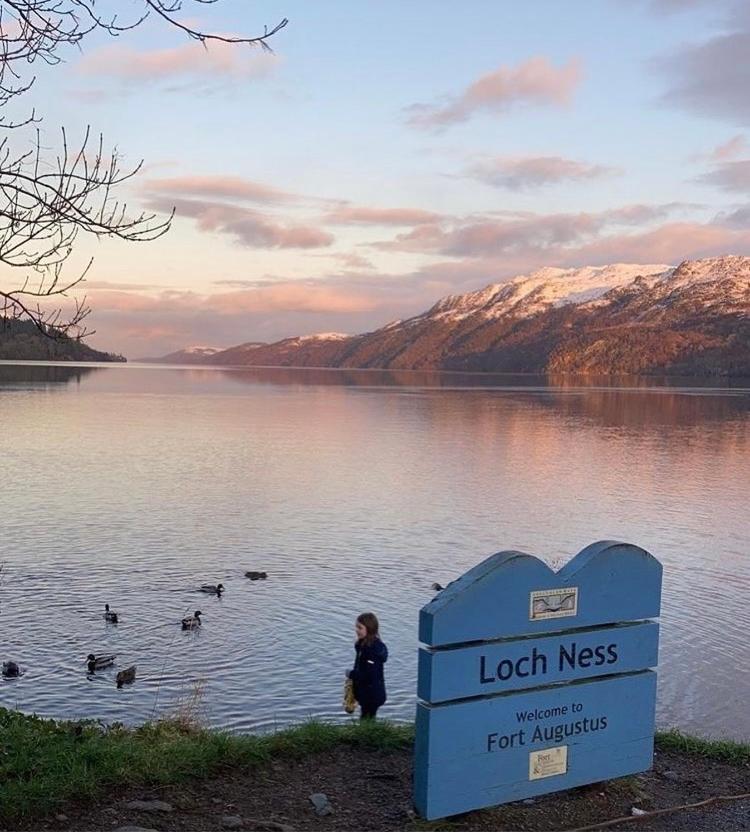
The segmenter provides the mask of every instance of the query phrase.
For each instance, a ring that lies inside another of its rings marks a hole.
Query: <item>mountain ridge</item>
[[[547,268],[463,294],[446,295],[425,312],[360,335],[325,334],[291,337],[268,344],[246,343],[212,354],[210,363],[222,365],[267,365],[316,367],[422,369],[478,371],[612,373],[658,373],[750,375],[750,257],[722,256],[680,263],[677,267],[660,264],[614,264],[601,267]]]

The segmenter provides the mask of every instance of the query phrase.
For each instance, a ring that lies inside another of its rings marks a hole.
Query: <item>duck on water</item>
[[[116,624],[120,621],[117,613],[110,610],[109,604],[105,604],[104,620],[108,623]]]
[[[200,610],[196,610],[193,615],[183,618],[181,622],[181,626],[183,630],[191,630],[199,628],[201,625],[201,617],[202,613]]]
[[[116,677],[116,683],[118,690],[125,684],[129,684],[134,682],[136,677],[136,666],[134,665],[117,672]]]
[[[205,593],[214,594],[220,597],[224,590],[224,585],[220,583],[217,585],[205,584],[200,586],[198,591]]]
[[[87,657],[87,666],[90,673],[94,673],[95,671],[109,667],[113,665],[117,655],[101,655],[97,656],[91,653]]]

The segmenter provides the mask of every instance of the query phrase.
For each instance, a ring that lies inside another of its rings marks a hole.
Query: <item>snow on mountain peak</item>
[[[318,333],[297,337],[300,342],[305,341],[325,341],[332,340],[336,341],[340,340],[347,339],[350,335],[336,332],[328,332],[324,333]]]
[[[528,315],[550,307],[557,307],[572,303],[589,302],[598,299],[613,288],[629,284],[639,276],[645,277],[649,284],[653,284],[664,276],[673,272],[674,268],[667,265],[617,263],[611,265],[576,268],[545,267],[530,274],[520,275],[504,283],[489,285],[481,290],[443,298],[420,318],[459,320],[475,314],[481,314],[489,318],[496,318],[513,311]]]
[[[219,348],[204,346],[191,346],[191,347],[184,348],[182,352],[186,354],[192,354],[208,356],[217,353],[223,349]]]

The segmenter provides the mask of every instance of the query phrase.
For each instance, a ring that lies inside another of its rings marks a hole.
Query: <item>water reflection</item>
[[[71,383],[81,384],[83,379],[102,368],[95,366],[76,366],[45,364],[11,364],[0,360],[0,388],[15,388],[19,386],[26,388],[52,388]]]
[[[739,652],[750,629],[747,496],[750,483],[750,398],[746,390],[719,391],[696,387],[573,385],[555,388],[519,375],[502,375],[506,387],[488,386],[488,375],[259,369],[107,368],[76,377],[77,367],[40,369],[74,375],[49,398],[28,367],[16,371],[23,396],[0,397],[0,426],[15,440],[3,448],[0,559],[6,566],[0,591],[0,650],[28,670],[18,682],[0,682],[0,702],[51,716],[89,715],[132,722],[147,720],[204,680],[209,721],[231,729],[265,728],[313,715],[340,719],[341,671],[351,664],[352,618],[363,609],[378,611],[392,655],[387,670],[390,699],[383,716],[406,719],[413,715],[417,611],[431,596],[431,582],[445,583],[497,549],[518,548],[558,564],[594,540],[612,538],[635,542],[655,554],[666,566],[658,722],[698,733],[750,738],[746,709],[750,654]],[[138,664],[137,684],[118,692],[108,672],[86,680],[87,653],[117,653],[120,665]],[[201,634],[181,634],[179,620],[199,607],[205,614]],[[196,585],[220,582],[228,589],[220,600],[198,596]],[[100,614],[107,601],[122,615],[120,625],[108,630]],[[268,570],[269,580],[252,584],[243,573]]]

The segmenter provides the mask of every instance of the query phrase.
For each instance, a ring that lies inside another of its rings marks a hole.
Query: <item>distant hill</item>
[[[210,363],[213,356],[225,349],[203,346],[195,346],[178,350],[164,356],[156,358],[142,358],[134,361],[146,363],[181,364],[203,364]],[[254,343],[256,346],[264,343]]]
[[[13,320],[0,317],[0,359],[11,360],[83,361],[88,362],[127,362],[123,356],[95,350],[81,341],[59,335],[54,338],[43,335],[32,322],[24,320]]]
[[[212,354],[211,364],[231,365],[454,370],[535,373],[672,374],[750,376],[750,257],[727,256],[668,265],[619,264],[575,269],[547,268],[472,292],[443,298],[426,312],[361,335],[323,334],[289,338],[271,344],[246,343]]]

